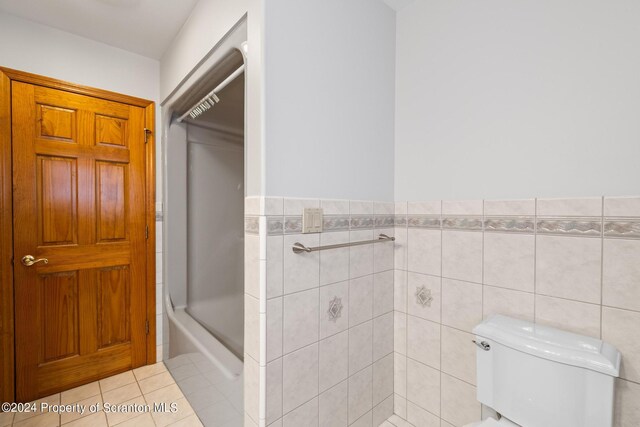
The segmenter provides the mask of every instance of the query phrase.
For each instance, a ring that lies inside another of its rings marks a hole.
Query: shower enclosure
[[[162,106],[168,126],[164,129],[165,192],[163,229],[164,233],[164,283],[163,293],[166,316],[164,320],[164,358],[170,359],[180,355],[200,354],[231,379],[240,377],[243,369],[244,319],[244,243],[245,151],[244,146],[245,112],[245,91],[243,43],[246,38],[246,25],[242,22],[190,76]]]

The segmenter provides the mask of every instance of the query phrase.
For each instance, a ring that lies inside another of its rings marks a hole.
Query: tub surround
[[[493,414],[475,399],[475,348],[470,344],[472,328],[489,314],[500,313],[600,338],[617,347],[624,354],[621,377],[616,384],[616,427],[640,424],[640,411],[635,403],[640,399],[640,352],[638,331],[640,327],[640,266],[640,198],[611,198],[390,202],[269,198],[246,198],[246,306],[245,407],[247,420],[256,425],[379,425],[393,413],[416,425],[460,426]],[[295,242],[313,246],[371,239],[381,233],[395,236],[397,241],[295,255],[290,248]],[[324,211],[324,231],[317,234],[300,234],[303,207],[321,207]]]

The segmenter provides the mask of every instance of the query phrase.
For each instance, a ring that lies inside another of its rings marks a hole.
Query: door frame
[[[12,162],[11,97],[11,82],[17,81],[140,107],[145,109],[145,125],[151,132],[146,133],[145,156],[145,220],[148,227],[148,237],[146,245],[146,312],[149,327],[146,342],[147,364],[156,363],[156,256],[155,207],[156,193],[155,170],[155,105],[152,101],[85,86],[21,71],[0,67],[0,402],[11,402],[15,401],[15,350],[14,317],[13,248]]]

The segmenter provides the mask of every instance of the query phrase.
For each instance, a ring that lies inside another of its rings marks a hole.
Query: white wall
[[[397,14],[397,71],[395,179],[395,196],[397,200],[550,196],[615,195],[640,193],[640,41],[640,2],[633,0],[604,1],[596,0],[524,0],[515,2],[507,0],[470,1],[416,0]]]
[[[265,115],[266,195],[300,197],[393,200],[394,57],[395,53],[395,12],[379,0],[308,0],[270,0],[266,3],[265,20]]]
[[[5,14],[0,13],[0,66],[16,69],[76,83],[156,101],[159,99],[159,61],[46,26]]]

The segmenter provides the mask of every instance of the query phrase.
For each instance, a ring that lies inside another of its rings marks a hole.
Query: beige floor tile
[[[60,425],[59,422],[60,418],[58,414],[53,412],[49,412],[47,413],[43,413],[36,416],[33,416],[18,422],[14,422],[13,426],[20,427],[56,427]]]
[[[164,427],[183,419],[193,414],[193,410],[185,398],[176,401],[177,410],[174,412],[169,411],[169,408],[167,408],[167,412],[156,412],[152,413],[153,418],[155,422],[157,427]]]
[[[61,393],[61,404],[68,404],[75,403],[93,396],[99,395],[101,393],[99,383],[98,381],[87,384],[65,391]]]
[[[203,425],[195,414],[193,414],[175,423],[169,425],[169,427],[202,427]]]
[[[103,394],[108,391],[133,383],[136,381],[135,377],[132,371],[128,371],[123,373],[112,376],[104,379],[99,382],[101,390]]]
[[[0,426],[3,427],[11,425],[13,421],[14,416],[14,412],[0,412]]]
[[[138,384],[134,382],[134,383],[126,385],[122,387],[103,393],[103,402],[113,404],[118,404],[142,395]]]
[[[41,414],[40,409],[42,403],[47,403],[51,405],[58,404],[60,403],[60,394],[59,393],[52,395],[36,400],[30,403],[35,403],[36,408],[35,412],[20,412],[15,414],[13,419],[14,424],[27,419]]]
[[[143,414],[146,403],[142,395],[134,398],[124,402],[118,405],[127,405],[127,410],[122,409],[115,411],[110,411],[106,412],[107,420],[110,427],[137,417]]]
[[[155,427],[155,423],[150,413],[145,413],[122,423],[117,425],[119,427]]]
[[[137,380],[139,381],[152,376],[162,373],[167,371],[165,364],[163,362],[159,362],[154,364],[141,367],[133,370],[133,372]]]
[[[145,400],[150,404],[157,402],[165,402],[169,403],[174,402],[180,399],[185,397],[180,389],[177,384],[173,384],[168,386],[155,390],[144,395]]]
[[[105,413],[101,411],[100,412],[94,413],[88,416],[83,417],[72,422],[64,425],[66,427],[107,427],[108,425],[106,419]]]
[[[90,411],[90,406],[98,404],[102,404],[102,396],[99,394],[95,396],[92,396],[88,398],[74,403],[81,405],[85,407],[85,412],[83,413],[77,410],[73,412],[66,412],[61,414],[61,424],[68,423],[75,420],[93,414]]]
[[[149,393],[153,391],[175,383],[174,379],[169,372],[165,372],[147,378],[139,381],[140,388],[144,394]]]

